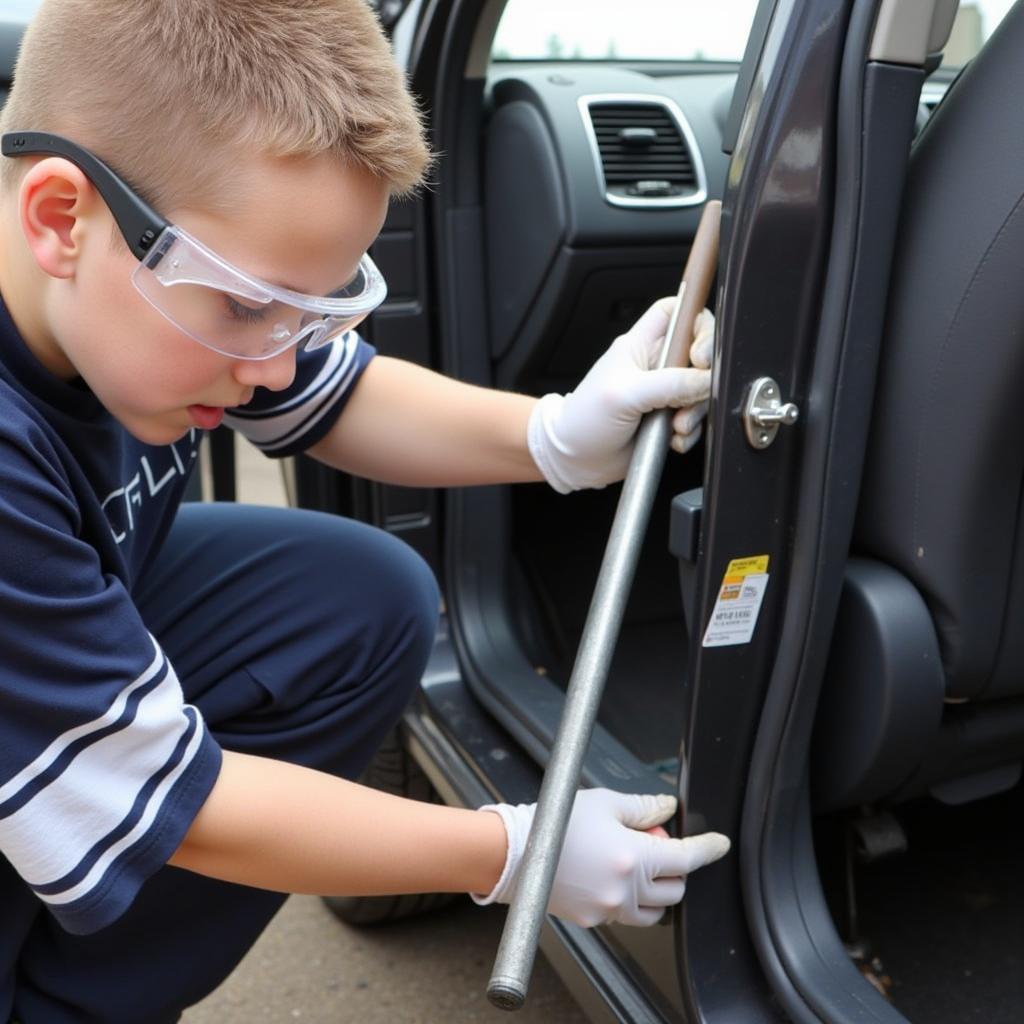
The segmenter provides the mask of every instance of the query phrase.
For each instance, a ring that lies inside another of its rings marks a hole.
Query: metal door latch
[[[779,386],[775,380],[769,377],[763,377],[755,380],[750,387],[742,415],[745,430],[748,441],[756,449],[764,449],[770,446],[774,441],[780,425],[793,425],[799,417],[798,407],[791,402],[783,403]]]

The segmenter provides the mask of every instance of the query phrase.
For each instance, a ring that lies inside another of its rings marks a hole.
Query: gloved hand
[[[664,795],[626,794],[605,789],[590,789],[577,792],[547,911],[584,927],[614,922],[635,925],[655,925],[665,908],[682,901],[687,874],[722,857],[731,847],[725,835],[711,832],[678,840],[649,834],[644,831],[669,819],[676,810],[676,798]],[[472,894],[477,904],[510,903],[515,892],[521,859],[537,805],[497,804],[479,809],[500,814],[508,837],[508,853],[501,877],[489,895]]]
[[[650,369],[658,360],[676,297],[658,299],[626,334],[619,336],[593,366],[578,387],[567,395],[546,394],[535,405],[528,422],[527,439],[531,456],[549,484],[561,494],[583,488],[600,488],[625,476],[641,415],[657,408],[679,408],[673,419],[672,449],[684,453],[698,441],[710,391],[710,368],[713,354],[714,316],[706,309],[697,316],[690,355],[691,367]]]

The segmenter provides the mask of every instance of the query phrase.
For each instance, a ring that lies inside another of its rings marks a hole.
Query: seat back
[[[854,549],[900,571],[920,592],[934,618],[949,698],[993,698],[1024,694],[1024,415],[1024,86],[1024,3],[1017,4],[981,53],[949,91],[916,144],[906,188]]]

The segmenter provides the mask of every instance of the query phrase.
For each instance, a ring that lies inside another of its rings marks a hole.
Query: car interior
[[[472,351],[445,344],[445,368],[462,376],[480,375],[497,386],[530,394],[570,390],[617,335],[625,332],[655,298],[675,293],[705,197],[722,195],[728,163],[721,144],[736,77],[735,64],[680,66],[669,61],[642,68],[621,63],[488,60],[482,77],[462,81],[462,103],[478,111],[477,151],[465,157],[478,165],[481,210],[474,244],[479,244],[482,330]],[[477,656],[502,670],[481,675],[481,692],[504,693],[528,675],[565,689],[618,495],[615,487],[562,496],[545,487],[485,488],[459,494],[452,571],[460,579],[465,565],[474,561],[484,579],[473,600],[499,601],[503,633],[484,625]],[[668,461],[601,709],[604,737],[628,771],[654,765],[670,776],[675,771],[680,723],[671,694],[677,684],[673,668],[686,658],[678,566],[666,556],[671,498],[701,485],[700,453]],[[638,680],[644,680],[644,705],[636,702]],[[662,709],[654,722],[645,709],[652,705]],[[531,725],[542,736],[545,722]]]
[[[836,931],[868,983],[910,1021],[1018,1021],[1024,1004],[1024,844],[1017,822],[1024,808],[1024,636],[1013,616],[1024,600],[1024,447],[1016,443],[1018,365],[1024,377],[1024,122],[1024,0],[1015,4],[964,67],[937,66],[925,83],[897,231],[874,406],[854,534],[816,715],[809,772],[816,863]],[[385,312],[373,329],[378,349],[428,360],[457,377],[531,394],[571,390],[598,356],[659,296],[675,293],[704,200],[726,195],[740,58],[680,60],[509,56],[494,44],[505,0],[490,0],[460,29],[468,59],[452,73],[449,93],[430,115],[447,125],[433,232],[436,348],[392,341],[403,317]],[[545,486],[467,488],[444,498],[444,595],[465,681],[504,730],[542,766],[547,758],[618,496],[618,486],[561,496]],[[672,508],[699,493],[704,462],[703,441],[689,456],[669,458],[650,522],[585,772],[588,783],[673,792],[684,730],[681,691],[693,634],[693,578],[678,556],[697,541],[681,536]],[[392,242],[410,235],[413,220],[404,203],[393,212],[375,254],[402,312],[416,286],[408,252]],[[657,957],[649,934],[613,928],[607,940],[642,978]],[[395,497],[393,487],[372,508],[392,500],[396,530],[439,517],[436,495]],[[0,22],[0,85],[9,80],[19,29]],[[972,30],[978,5],[964,2],[955,32]],[[753,0],[744,12],[753,34],[765,29]]]
[[[1022,459],[1011,441],[1023,300],[1014,280],[1024,262],[1017,99],[1021,94],[1024,5],[1017,4],[981,52],[960,73],[941,67],[926,81],[900,218],[876,398],[856,527],[815,727],[810,773],[818,864],[837,930],[866,979],[911,1020],[944,1021],[1017,1019],[1024,996],[1019,960],[1024,932],[1019,840],[1014,838],[1024,742],[1024,691],[1012,609],[1017,606]],[[493,59],[482,77],[461,82],[461,106],[479,118],[479,151],[457,154],[479,167],[479,220],[465,227],[481,263],[481,351],[457,350],[446,366],[528,394],[571,389],[602,350],[657,296],[673,292],[704,196],[722,198],[729,166],[725,152],[737,67],[706,62],[557,61]],[[542,762],[551,729],[543,714],[546,687],[566,687],[617,497],[617,488],[562,497],[541,486],[462,495],[450,508],[449,596],[476,694]],[[669,540],[672,499],[701,487],[700,450],[692,458],[669,459],[603,700],[596,743],[622,778],[652,771],[671,781],[678,771],[681,733],[680,675],[693,629]]]
[[[570,391],[614,337],[629,328],[654,297],[674,293],[708,182],[721,195],[727,159],[719,144],[735,78],[727,74],[667,76],[656,81],[630,69],[578,68],[555,76],[546,68],[497,68],[489,84],[489,112],[484,145],[485,252],[491,323],[490,342],[496,380],[504,387],[533,394]],[[568,681],[619,488],[562,496],[543,486],[510,489],[509,533],[514,553],[510,568],[509,605],[525,656],[561,687]],[[601,721],[640,761],[652,763],[676,758],[681,722],[672,712],[671,690],[677,685],[672,668],[685,656],[680,589],[675,566],[665,553],[671,497],[700,484],[700,458],[670,460],[649,532],[662,543],[646,549],[602,703]],[[644,697],[667,711],[654,722],[634,697],[638,678],[651,688]]]

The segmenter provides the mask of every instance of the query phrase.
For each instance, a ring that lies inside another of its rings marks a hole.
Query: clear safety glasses
[[[294,292],[247,275],[212,252],[178,226],[166,226],[132,275],[133,284],[154,307],[186,334],[208,347],[229,356],[248,359],[267,359],[296,344],[310,350],[320,347],[361,322],[383,300],[386,290],[383,280],[370,258],[364,254],[354,279],[327,297],[317,297]]]
[[[135,287],[163,316],[196,341],[213,350],[238,359],[265,360],[296,344],[308,350],[320,347],[362,322],[386,297],[386,284],[369,256],[364,254],[352,279],[328,296],[308,295],[266,282],[234,267],[181,228],[162,219],[114,171],[88,151],[60,136],[37,132],[9,132],[0,137],[0,151],[7,156],[38,154],[61,156],[76,164],[91,180],[105,200],[127,244],[140,263],[131,276]]]

